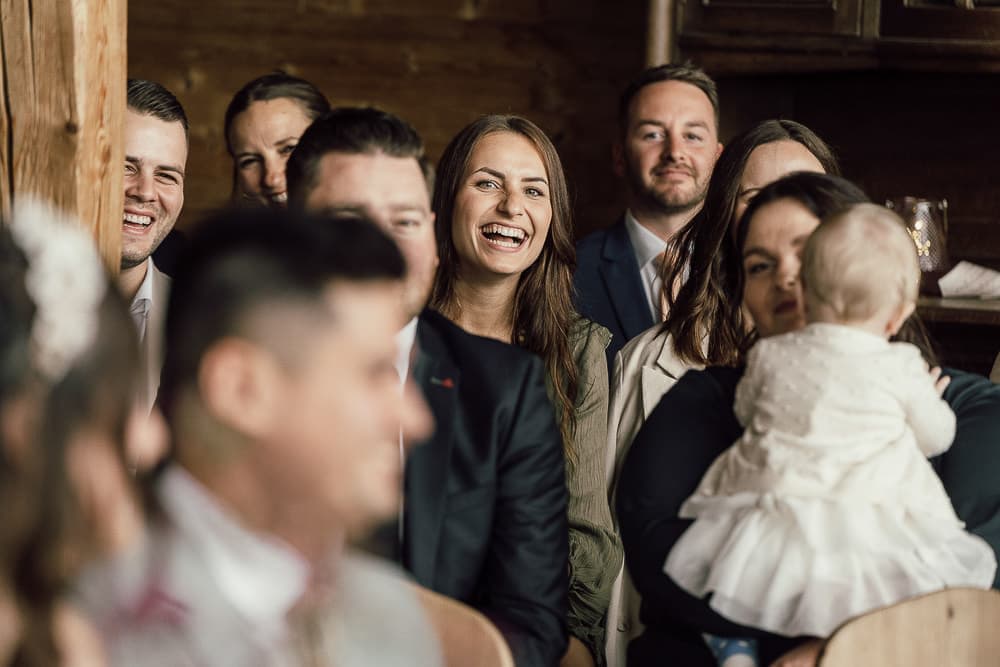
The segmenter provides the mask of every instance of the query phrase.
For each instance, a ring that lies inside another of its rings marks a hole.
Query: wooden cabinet
[[[940,357],[939,361],[944,365],[988,376],[1000,347],[1000,302],[992,300],[923,297],[919,299],[918,312]]]
[[[1000,3],[996,0],[899,0],[881,0],[879,28],[879,37],[885,39],[958,40],[980,42],[1000,42]]]
[[[679,0],[676,6],[677,40],[680,57],[694,59],[715,74],[777,73],[841,70],[904,69],[919,71],[1000,71],[1000,0]]]
[[[682,34],[705,33],[751,33],[779,35],[828,35],[861,36],[861,0],[690,0],[680,4]]]

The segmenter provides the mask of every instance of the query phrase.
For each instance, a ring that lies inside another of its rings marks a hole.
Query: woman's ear
[[[206,410],[219,423],[249,439],[260,439],[266,436],[280,418],[283,372],[277,359],[263,348],[245,339],[227,338],[217,342],[203,355],[198,376],[198,388]]]
[[[915,311],[915,303],[911,301],[900,305],[896,313],[889,321],[886,326],[886,332],[889,337],[896,335],[903,324]]]

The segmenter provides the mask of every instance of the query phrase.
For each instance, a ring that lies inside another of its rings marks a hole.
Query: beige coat
[[[663,396],[691,366],[677,358],[674,352],[671,336],[663,328],[662,324],[657,324],[630,341],[616,356],[610,390],[607,457],[605,471],[610,504],[613,509],[617,481],[625,456],[640,428]],[[606,640],[606,654],[609,667],[625,667],[628,642],[642,632],[643,627],[639,619],[639,597],[624,566],[613,584],[608,613]]]

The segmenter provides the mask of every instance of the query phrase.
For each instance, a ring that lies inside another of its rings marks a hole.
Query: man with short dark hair
[[[121,258],[121,270],[118,280],[120,290],[131,303],[131,311],[141,340],[142,374],[139,400],[149,409],[155,401],[162,358],[162,330],[170,279],[156,267],[151,256],[172,229],[182,209],[184,200],[184,178],[188,149],[188,121],[181,105],[172,93],[158,83],[130,78],[127,83],[127,108],[124,121],[125,166]]]
[[[577,244],[577,268],[574,279],[581,314],[608,328],[614,336],[607,352],[610,367],[617,351],[630,339],[662,319],[662,259],[668,243],[701,209],[715,162],[723,147],[718,140],[719,106],[716,85],[702,70],[689,64],[650,67],[628,84],[620,98],[618,138],[613,147],[613,169],[625,181],[627,210],[615,225],[587,236]]]
[[[565,461],[540,359],[519,348],[469,334],[439,314],[425,309],[439,259],[429,195],[430,176],[419,135],[401,119],[376,109],[337,109],[316,120],[303,134],[286,167],[290,204],[345,219],[364,214],[372,218],[397,241],[408,264],[403,301],[409,322],[399,331],[397,369],[403,377],[412,376],[429,402],[437,426],[433,437],[407,456],[402,521],[389,535],[402,563],[422,586],[469,604],[488,616],[504,634],[519,667],[556,665],[567,647],[568,537]]]
[[[265,210],[224,212],[207,221],[192,238],[170,297],[160,401],[173,433],[173,460],[155,480],[158,509],[144,542],[135,550],[83,576],[80,597],[104,633],[113,665],[383,665],[440,664],[436,640],[409,585],[382,564],[342,551],[343,538],[362,534],[397,510],[400,500],[400,437],[421,439],[431,431],[430,415],[412,382],[401,388],[394,366],[404,263],[396,246],[370,222],[354,220],[335,225],[298,215]]]

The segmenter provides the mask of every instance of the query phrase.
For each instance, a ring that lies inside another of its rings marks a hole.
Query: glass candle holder
[[[937,282],[951,267],[947,244],[947,235],[948,229],[947,214],[948,204],[946,198],[937,200],[912,196],[904,196],[886,200],[886,206],[895,212],[902,218],[915,245],[921,272],[921,294],[939,295],[940,291]]]

